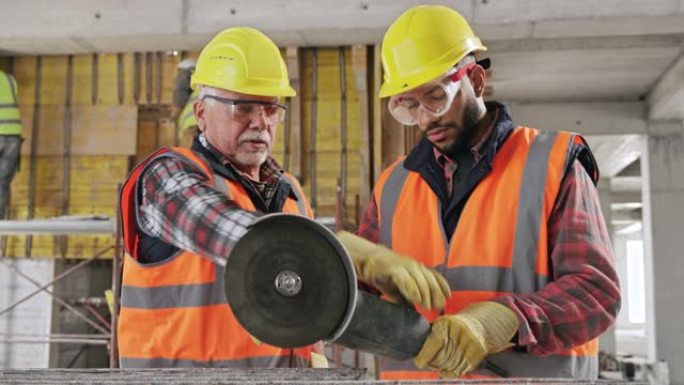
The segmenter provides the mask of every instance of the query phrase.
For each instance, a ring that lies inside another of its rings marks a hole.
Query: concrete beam
[[[650,120],[684,120],[684,54],[681,54],[672,65],[662,76],[650,93],[647,100],[649,110],[648,115]],[[679,50],[684,53],[684,48]]]
[[[617,102],[615,103],[515,103],[510,105],[513,118],[516,123],[542,129],[555,130],[568,130],[578,132],[585,135],[609,135],[642,134],[647,133],[647,122],[645,118],[645,107],[643,102]]]
[[[621,171],[620,172],[617,176],[620,177],[625,177],[640,176],[641,174],[641,166],[640,161],[641,160],[637,159]]]
[[[615,176],[632,163],[639,158],[641,150],[641,143],[639,135],[614,135],[604,136],[591,135],[586,137],[588,143],[591,148],[596,159],[599,164],[601,175],[604,177],[610,178]]]
[[[642,199],[640,190],[636,192],[612,192],[611,197],[611,204],[619,204],[637,202],[641,202]]]
[[[638,176],[634,176],[632,177],[614,177],[610,179],[611,190],[617,192],[638,192],[642,190],[642,177]]]
[[[642,209],[634,209],[636,210],[624,211],[612,211],[611,221],[614,223],[628,222],[639,221],[642,219]]]
[[[424,2],[419,0],[382,0],[351,2],[332,0],[302,0],[296,1],[268,0],[239,0],[228,2],[221,0],[150,0],[143,2],[132,2],[125,0],[70,0],[59,2],[44,0],[24,0],[2,10],[0,17],[3,33],[0,39],[0,51],[25,54],[52,53],[108,52],[130,50],[143,51],[153,47],[157,50],[198,50],[208,37],[222,29],[237,25],[248,25],[264,30],[281,46],[317,46],[361,44],[372,44],[380,42],[387,26],[405,9]],[[680,0],[652,0],[648,2],[612,0],[579,0],[571,2],[563,0],[511,0],[489,1],[452,0],[439,2],[459,10],[473,25],[476,32],[485,40],[623,36],[684,34],[684,11]]]

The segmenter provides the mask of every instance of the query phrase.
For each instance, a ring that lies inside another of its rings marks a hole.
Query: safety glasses
[[[238,100],[211,95],[204,95],[202,99],[212,99],[227,105],[228,109],[228,118],[242,122],[248,122],[254,119],[257,119],[262,116],[265,118],[266,122],[272,125],[276,125],[283,121],[287,110],[287,106],[276,103],[262,101],[248,100]]]
[[[477,63],[473,62],[464,66],[458,67],[454,67],[442,77],[427,83],[414,90],[391,97],[388,104],[389,113],[399,122],[405,125],[413,125],[418,124],[422,111],[434,117],[438,117],[443,115],[448,111],[455,96],[459,89],[461,84],[460,80],[469,73]]]

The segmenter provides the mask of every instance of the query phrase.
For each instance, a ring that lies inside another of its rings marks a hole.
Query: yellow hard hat
[[[295,96],[297,92],[290,86],[287,68],[278,48],[266,35],[256,29],[245,27],[235,27],[223,31],[218,34],[204,47],[197,61],[196,69],[191,78],[191,88],[198,89],[199,84],[246,94],[264,96]]]
[[[380,90],[380,97],[388,97],[408,91],[432,80],[444,74],[453,66],[469,54],[487,50],[463,16],[447,6],[414,6],[402,14],[388,29],[383,39],[381,56],[384,72],[384,81]]]

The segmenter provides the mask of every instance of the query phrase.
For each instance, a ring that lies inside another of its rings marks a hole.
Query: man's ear
[[[484,94],[486,82],[486,72],[484,68],[479,65],[475,65],[470,73],[470,77],[474,92],[476,97],[482,97]]]
[[[194,103],[193,107],[193,111],[196,119],[198,127],[201,132],[204,132],[204,128],[206,124],[205,119],[205,115],[204,115],[206,111],[205,108],[206,106],[204,102],[199,100]]]

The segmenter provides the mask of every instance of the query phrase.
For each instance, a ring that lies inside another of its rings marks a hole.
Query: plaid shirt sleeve
[[[374,194],[371,194],[370,200],[361,220],[358,231],[358,235],[374,243],[379,243],[379,229],[378,212],[377,205]]]
[[[144,232],[182,249],[210,257],[218,264],[225,265],[228,257],[236,242],[246,233],[246,228],[258,217],[253,213],[242,210],[222,193],[213,189],[205,175],[179,159],[171,157],[164,157],[153,161],[141,177],[142,199],[139,209],[139,225]]]
[[[597,190],[579,161],[576,160],[564,179],[548,225],[548,240],[552,279],[551,283],[535,293],[509,295],[497,298],[496,301],[512,309],[521,321],[518,333],[518,344],[526,347],[530,353],[542,355],[555,353],[584,343],[600,335],[613,323],[621,305],[620,289],[608,232],[600,207]]]

